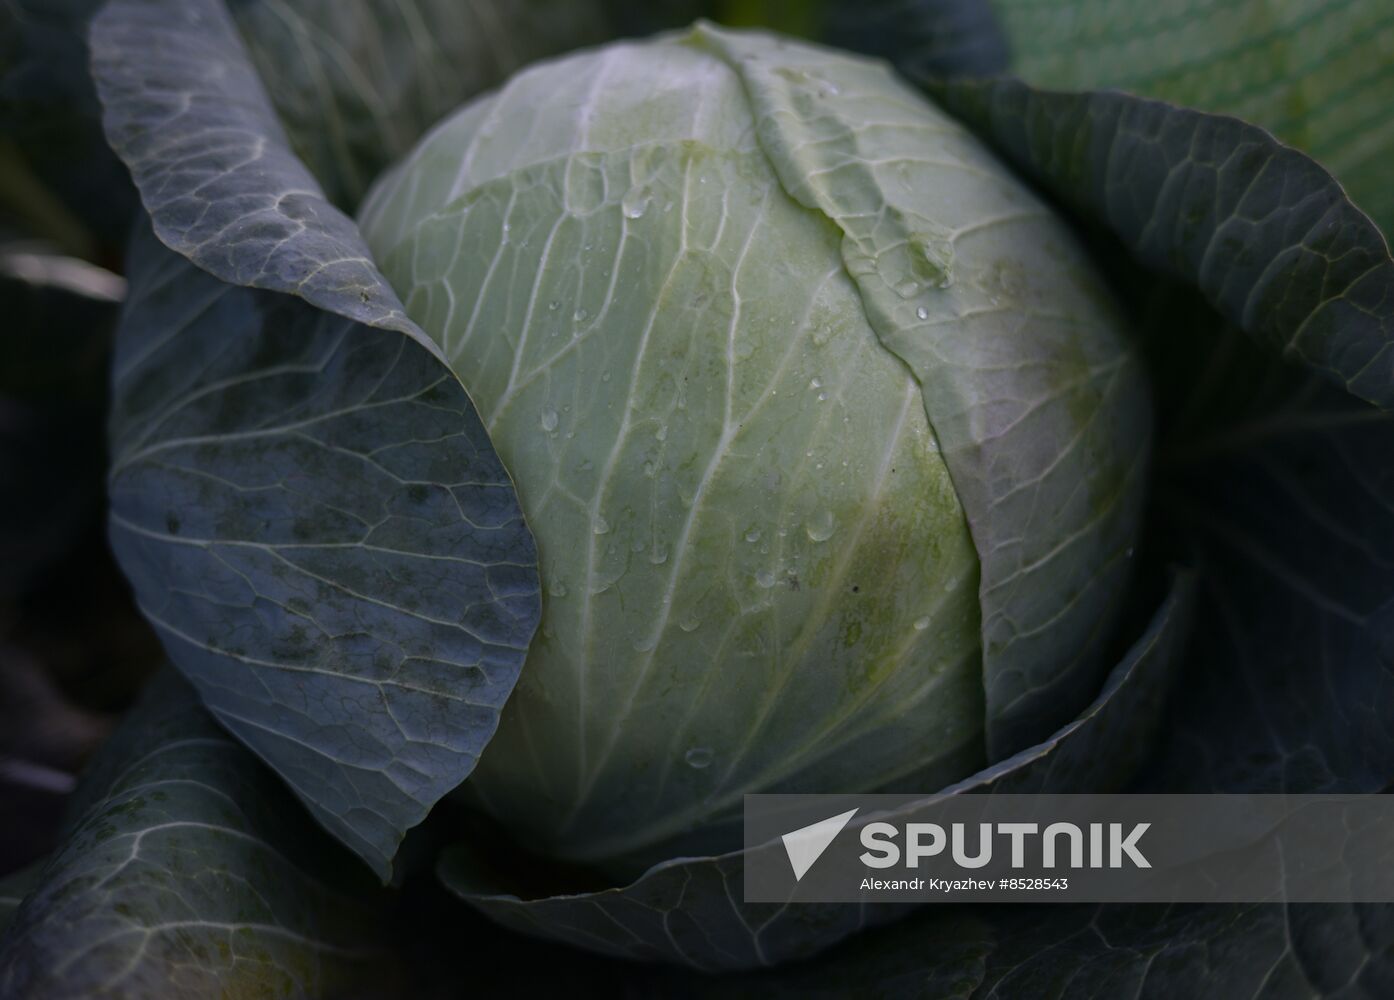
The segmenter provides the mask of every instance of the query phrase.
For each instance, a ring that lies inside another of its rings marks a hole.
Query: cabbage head
[[[1041,736],[1073,715],[1097,688],[1105,635],[1131,550],[1149,438],[1149,401],[1114,303],[1067,226],[966,130],[878,63],[772,37],[699,26],[689,32],[591,50],[532,67],[442,122],[372,193],[359,218],[374,254],[413,318],[437,343],[477,405],[537,539],[544,595],[542,622],[496,734],[467,788],[508,829],[550,855],[595,862],[671,856],[676,838],[698,839],[738,817],[743,792],[939,788]]]

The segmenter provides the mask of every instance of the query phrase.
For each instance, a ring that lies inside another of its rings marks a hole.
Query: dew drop
[[[586,321],[589,317],[589,314],[587,310],[583,308],[578,308],[573,314],[573,320],[578,323]]]
[[[651,193],[642,187],[633,187],[625,194],[621,202],[621,209],[624,216],[629,219],[637,219],[643,216],[648,208],[651,197]]]
[[[918,631],[922,631],[927,629],[931,623],[930,616],[924,616],[917,619],[913,624],[914,628]]]
[[[603,373],[601,379],[602,382],[609,382],[611,378],[611,373],[607,371],[608,372]]]
[[[559,579],[554,579],[549,587],[550,594],[555,597],[564,597],[569,592],[563,580]]]
[[[655,434],[656,441],[662,442],[665,441],[668,435],[668,428],[666,424],[664,425],[660,425]]]
[[[592,526],[594,534],[601,535],[608,533],[610,530],[610,524],[603,516],[597,515],[593,521]]]
[[[755,578],[757,585],[763,589],[769,589],[773,587],[775,583],[775,578],[773,573],[767,570],[762,570],[756,573]]]
[[[902,298],[906,299],[914,297],[920,290],[920,284],[913,280],[907,279],[900,282],[894,286],[894,291]]]
[[[644,476],[652,478],[657,471],[654,462],[645,462],[643,468]]]
[[[653,650],[657,644],[656,639],[652,636],[648,636],[634,640],[632,644],[634,649],[639,652],[647,652]]]
[[[556,300],[553,300],[548,303],[548,311],[556,311],[561,305],[560,301]]]
[[[806,533],[811,540],[817,542],[822,542],[831,538],[837,528],[835,519],[830,511],[821,511],[812,517],[805,526]]]
[[[757,542],[761,536],[761,531],[757,528],[750,528],[745,534],[745,540],[749,543]]]
[[[813,377],[810,381],[809,386],[813,389],[817,389],[821,388],[823,384],[821,379],[817,377]]]
[[[710,748],[702,747],[694,747],[687,750],[684,756],[685,763],[694,769],[705,769],[711,765],[714,755]]]
[[[916,310],[916,315],[919,320],[928,320],[929,312],[925,306],[921,305]]]
[[[668,556],[668,550],[666,545],[661,541],[656,541],[650,550],[649,559],[650,563],[654,565],[661,565],[667,562]]]
[[[826,401],[828,398],[828,394],[825,392],[819,392],[816,399],[820,402]]]
[[[690,633],[696,630],[700,625],[700,620],[694,617],[690,617],[679,622],[679,626],[682,631],[686,633]]]
[[[545,408],[541,414],[540,420],[541,426],[544,431],[549,433],[553,432],[557,429],[559,421],[559,416],[555,409],[549,408]]]

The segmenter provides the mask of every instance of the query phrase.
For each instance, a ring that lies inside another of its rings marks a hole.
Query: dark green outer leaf
[[[500,924],[521,931],[616,956],[673,962],[708,971],[756,968],[806,957],[871,924],[881,923],[907,912],[904,906],[797,905],[747,904],[741,900],[745,851],[704,858],[681,858],[655,866],[629,886],[590,893],[524,900],[499,888],[486,860],[464,843],[446,853],[439,872],[446,885]],[[1047,740],[940,793],[1048,791],[1116,788],[1129,777],[1160,718],[1163,696],[1187,635],[1193,580],[1181,574],[1147,630],[1115,670],[1097,700],[1080,717]]]
[[[413,341],[320,312],[293,298],[223,284],[160,245],[145,231],[131,246],[131,300],[118,332],[113,394],[110,532],[116,555],[171,656],[217,718],[282,775],[322,823],[386,878],[398,843],[440,797],[464,780],[497,726],[498,712],[516,680],[541,608],[535,550],[509,482],[460,383]]]
[[[941,905],[927,907],[911,919],[858,938],[808,965],[687,988],[689,996],[834,998],[847,996],[936,1000],[1168,1000],[1179,997],[1231,1000],[1386,997],[1394,984],[1388,968],[1394,933],[1389,907],[1283,906],[1003,906],[995,908]]]
[[[0,945],[0,995],[38,1000],[61,998],[291,997],[373,995],[373,981],[382,986],[376,928],[365,906],[363,892],[326,879],[352,865],[309,824],[272,775],[200,710],[192,690],[172,672],[164,673],[105,748],[84,783],[85,804],[65,844],[51,858]]]
[[[217,277],[234,284],[287,292],[347,319],[405,333],[436,354],[437,348],[408,318],[395,292],[380,274],[352,220],[328,202],[318,182],[294,154],[222,0],[111,0],[93,21],[90,36],[93,68],[109,143],[128,166],[161,241]]]
[[[1020,171],[1067,207],[1114,233],[1142,264],[1192,283],[1226,319],[1242,328],[1270,351],[1297,359],[1336,380],[1354,394],[1386,408],[1394,406],[1394,265],[1379,229],[1347,199],[1339,184],[1315,162],[1250,124],[1117,93],[1095,92],[1077,94],[1039,91],[1013,80],[929,84],[933,97],[993,143]]]
[[[1359,402],[1308,371],[1275,362],[1234,331],[1206,327],[1172,307],[1165,336],[1194,360],[1185,381],[1164,389],[1178,412],[1164,458],[1165,478],[1159,500],[1175,535],[1184,532],[1203,555],[1203,604],[1190,679],[1180,689],[1176,713],[1150,784],[1164,791],[1375,792],[1394,787],[1394,463],[1394,416]]]

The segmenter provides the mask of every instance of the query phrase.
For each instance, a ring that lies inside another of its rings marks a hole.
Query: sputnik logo
[[[796,882],[801,880],[804,875],[826,850],[859,809],[855,808],[782,835],[782,840],[791,864]]]

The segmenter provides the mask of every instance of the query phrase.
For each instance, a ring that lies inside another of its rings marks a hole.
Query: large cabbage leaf
[[[1261,128],[1238,120],[1112,93],[1076,94],[1036,90],[1019,82],[933,84],[930,89],[951,110],[986,135],[1001,152],[1085,222],[1107,228],[1146,268],[1194,285],[1226,320],[1242,328],[1271,352],[1297,360],[1346,387],[1354,395],[1386,408],[1394,405],[1394,267],[1384,235],[1348,198],[1336,180],[1312,159],[1277,142]]]
[[[278,770],[329,829],[386,877],[398,843],[436,801],[466,778],[497,725],[498,712],[513,686],[539,612],[535,553],[509,481],[459,383],[414,341],[311,308],[291,297],[228,285],[198,270],[146,232],[130,248],[132,299],[118,332],[113,389],[110,532],[114,550],[167,650],[218,719]]]
[[[381,950],[382,926],[372,911],[372,893],[349,858],[306,820],[305,814],[268,770],[202,711],[190,686],[167,671],[156,680],[85,774],[76,799],[68,838],[42,868],[25,874],[24,899],[0,944],[0,993],[7,997],[250,997],[369,996],[386,987],[388,956]]]
[[[93,20],[92,65],[111,144],[130,168],[157,235],[175,254],[139,233],[130,261],[137,291],[123,319],[116,361],[112,533],[117,553],[172,656],[216,715],[280,773],[327,826],[386,878],[399,841],[438,799],[467,776],[496,724],[538,617],[536,558],[512,490],[467,397],[381,277],[352,221],[329,202],[315,177],[291,152],[270,100],[223,3],[114,0]]]
[[[323,309],[365,324],[403,332],[433,351],[435,346],[408,320],[394,292],[379,273],[352,220],[329,203],[320,184],[294,153],[226,8],[219,0],[111,0],[93,20],[90,36],[92,63],[108,141],[130,170],[159,240],[225,282],[291,293]]]

